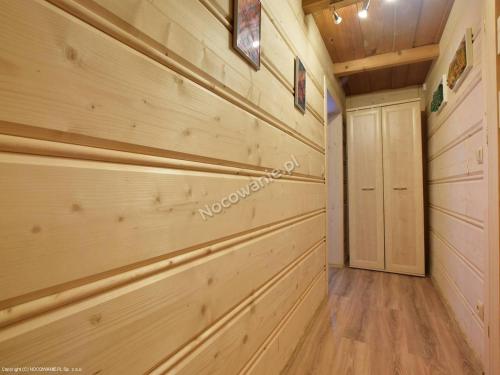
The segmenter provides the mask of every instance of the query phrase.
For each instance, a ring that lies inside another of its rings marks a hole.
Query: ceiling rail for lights
[[[370,4],[370,0],[364,0],[363,3],[362,7],[359,11],[358,13],[358,17],[364,19],[368,17],[368,11]],[[338,25],[342,23],[342,17],[338,14],[336,5],[332,5],[332,17],[335,24]]]
[[[334,12],[337,12],[338,16],[338,10],[345,7],[360,3],[363,3],[361,9],[357,14],[361,13],[361,17],[368,14],[368,9],[370,5],[370,0],[302,0],[303,9],[305,14],[310,14],[322,11],[330,8],[332,13],[332,17],[335,17]],[[387,2],[393,2],[396,0],[384,0]]]
[[[333,8],[332,11],[333,20],[336,25],[337,25],[341,24],[343,19],[337,12],[335,8]]]
[[[322,11],[326,9],[330,9],[334,8],[338,10],[345,7],[362,2],[364,0],[302,0],[303,9],[305,14],[310,14]]]

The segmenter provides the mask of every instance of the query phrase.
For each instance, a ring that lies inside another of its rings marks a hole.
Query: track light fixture
[[[337,12],[334,8],[333,11],[333,19],[335,24],[338,25],[342,22],[343,19],[342,18]]]
[[[364,0],[363,5],[361,9],[358,13],[358,17],[364,19],[368,17],[368,11],[370,4],[370,0]]]

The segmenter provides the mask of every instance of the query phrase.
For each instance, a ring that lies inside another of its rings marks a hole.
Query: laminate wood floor
[[[380,375],[419,375],[436,374],[457,375],[482,374],[481,366],[473,354],[429,279],[345,268],[346,269],[330,269],[330,291],[328,300],[321,307],[283,373],[287,375],[291,374]]]

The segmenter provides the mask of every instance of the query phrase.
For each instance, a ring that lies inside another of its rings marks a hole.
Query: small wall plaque
[[[464,81],[473,66],[473,37],[472,28],[467,28],[465,35],[460,44],[451,63],[450,63],[447,80],[448,87],[456,92]]]
[[[306,71],[304,66],[299,57],[296,57],[295,62],[295,92],[294,96],[295,106],[304,114],[306,110]]]
[[[446,83],[447,79],[447,75],[443,75],[437,86],[433,93],[430,110],[433,112],[440,113],[448,102],[449,91],[448,87]]]

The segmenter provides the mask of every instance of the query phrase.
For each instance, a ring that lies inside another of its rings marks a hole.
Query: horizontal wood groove
[[[261,53],[261,62],[276,79],[281,82],[286,89],[294,96],[294,87],[290,84],[279,70],[274,65],[266,55],[263,50]],[[226,15],[213,4],[211,0],[199,0],[215,18],[231,32],[234,30],[231,22],[232,18],[231,15]],[[324,120],[320,114],[306,101],[306,108],[320,123],[324,124]],[[273,23],[273,25],[284,41],[283,36]],[[315,85],[322,94],[324,89],[321,89],[315,84]],[[289,44],[285,42],[290,49],[293,54],[295,52],[291,49]],[[306,73],[309,78],[313,80],[312,76],[308,73]]]
[[[232,32],[233,28],[232,21],[232,17],[233,16],[224,14],[222,10],[217,8],[213,2],[213,0],[199,0],[201,4],[203,4],[207,9],[211,13],[230,31]]]
[[[281,82],[285,88],[287,88],[293,98],[294,92],[294,88],[290,85],[279,71],[273,64],[272,62],[268,60],[266,55],[262,52],[262,63],[268,70],[271,73],[275,76],[277,80]],[[318,112],[311,106],[309,102],[306,101],[306,110],[308,110],[310,114],[314,117],[324,126],[324,120]]]
[[[94,146],[92,140],[86,140],[87,136],[82,136],[82,144],[68,143],[52,140],[38,139],[6,134],[1,134],[5,131],[0,129],[0,151],[15,153],[60,157],[74,159],[98,161],[132,165],[147,166],[192,171],[225,174],[241,176],[258,177],[266,176],[273,169],[256,167],[249,165],[220,161],[200,161],[195,158],[191,160],[184,158],[173,158],[170,152],[162,156],[162,150],[150,149],[139,145],[141,153],[127,151],[127,145],[115,144],[110,144],[105,147],[99,142]],[[325,179],[298,173],[288,175],[283,170],[282,180],[299,181],[315,183],[324,183]],[[0,120],[0,125],[5,124]],[[134,147],[133,151],[138,151]]]
[[[314,279],[304,293],[300,297],[294,305],[267,338],[261,346],[243,368],[238,375],[245,375],[251,373],[252,369],[258,362],[261,358],[265,351],[275,338],[277,337],[292,318],[297,309],[298,309],[312,289],[313,287],[320,277],[322,272],[320,272]],[[325,298],[315,311],[312,316],[311,323],[313,322],[323,304],[326,303],[326,295]],[[326,269],[324,272],[326,273]]]
[[[81,300],[96,296],[105,292],[137,282],[160,273],[166,272],[180,266],[197,260],[205,256],[217,253],[234,246],[250,241],[292,225],[312,219],[326,212],[322,209],[277,222],[262,226],[248,231],[230,236],[181,251],[162,258],[158,258],[123,268],[89,279],[83,279],[78,282],[62,285],[57,288],[51,288],[45,293],[38,291],[39,296],[30,299],[30,295],[18,297],[14,300],[3,301],[0,305],[0,327],[4,327],[27,319],[31,319],[60,307],[77,302]]]
[[[470,181],[474,181],[483,180],[484,176],[483,171],[477,171],[477,172],[462,174],[450,176],[432,180],[428,180],[427,183],[431,185],[440,184],[460,182]]]
[[[474,318],[474,319],[479,325],[484,330],[484,322],[478,317],[476,311],[475,313],[474,307],[470,305],[466,298],[458,287],[455,283],[451,278],[451,277],[442,263],[438,260],[436,264],[437,268],[442,271],[439,271],[454,291],[455,293],[461,301],[464,306],[468,309],[470,313]],[[449,303],[440,289],[438,285],[439,294],[440,293],[443,301],[445,301],[448,306]],[[434,282],[434,286],[435,285],[440,283]],[[465,338],[468,342],[468,337],[465,336]],[[455,316],[454,313],[449,316]],[[447,306],[448,309],[451,307]]]
[[[236,319],[244,310],[255,302],[289,273],[296,268],[319,247],[326,242],[322,239],[304,252],[301,256],[286,267],[261,287],[255,291],[238,305],[218,320],[210,327],[197,337],[175,353],[166,358],[151,369],[150,374],[164,374],[170,371],[175,372],[175,367],[197,349],[232,321]],[[312,282],[308,286],[305,291],[299,298],[300,301],[312,288],[315,282],[325,270],[323,269],[314,277]]]
[[[481,363],[477,352],[473,348],[474,346],[468,334],[465,334],[466,330],[462,323],[457,319],[456,313],[438,281],[434,273],[431,277],[431,281],[437,292],[448,314],[451,318],[451,321],[454,326],[458,328],[458,330],[468,346],[468,351],[474,355],[478,363]],[[450,279],[448,275],[444,273],[442,265],[438,262],[436,265],[436,273],[442,275],[443,281],[449,284],[452,291],[457,295],[459,299],[462,299],[462,303],[465,298],[454,283]],[[484,325],[477,316],[474,320],[479,324],[479,328],[484,329]],[[466,307],[473,316],[476,316],[476,314],[471,312],[466,303]]]
[[[484,273],[466,257],[441,234],[434,228],[430,226],[430,232],[434,235],[441,241],[459,258],[482,280],[484,280]]]
[[[55,6],[69,13],[106,34],[179,74],[210,91],[222,98],[302,142],[320,153],[325,154],[325,148],[309,139],[287,125],[282,121],[265,111],[228,87],[218,82],[207,74],[191,65],[180,57],[166,50],[159,45],[148,38],[131,31],[126,31],[109,19],[104,15],[96,13],[74,0],[45,0]],[[320,122],[323,127],[324,122]]]
[[[435,205],[431,203],[429,206],[431,208],[449,216],[453,217],[466,223],[472,225],[476,227],[484,230],[484,223],[476,219],[471,218],[461,214],[446,209]]]
[[[429,156],[428,163],[432,162],[432,161],[454,148],[481,131],[483,128],[483,118],[475,123],[469,128],[467,129],[454,139],[449,142],[439,150],[434,153],[434,154]]]
[[[264,1],[262,4],[262,8],[268,17],[278,33],[289,48],[295,56],[300,56],[297,50],[286,34],[282,29],[276,22],[271,12],[267,7],[267,5]],[[319,91],[323,95],[324,89],[314,76],[311,75],[310,78],[313,83]],[[307,67],[307,63],[303,61],[305,68],[306,66],[306,71],[311,71]]]
[[[482,80],[482,76],[481,69],[477,69],[475,74],[466,88],[452,105],[447,106],[447,111],[443,117],[439,119],[439,115],[437,115],[439,120],[437,126],[432,129],[428,134],[428,139],[431,139],[456,110],[464,101],[472,91]]]

